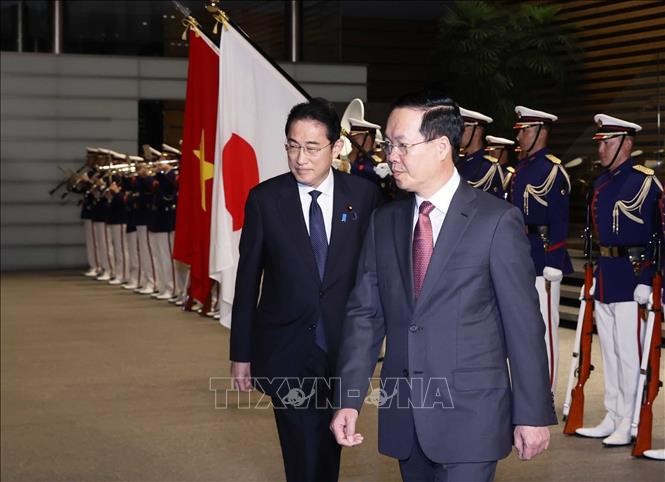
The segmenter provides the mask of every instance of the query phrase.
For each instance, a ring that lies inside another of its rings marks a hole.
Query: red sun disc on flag
[[[222,154],[222,170],[226,207],[233,220],[233,232],[241,229],[244,223],[244,213],[245,203],[250,189],[259,183],[258,164],[256,154],[252,146],[241,137],[234,133],[225,145]]]

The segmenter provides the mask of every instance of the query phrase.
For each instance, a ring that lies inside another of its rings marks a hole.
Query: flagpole
[[[219,56],[219,48],[200,28],[200,24],[194,17],[190,15],[190,10],[184,7],[177,1],[173,0],[174,7],[184,16],[182,23],[185,28],[185,30],[182,35],[182,40],[187,40],[187,34],[189,30],[194,31],[197,36],[201,37],[210,48]]]
[[[298,82],[294,79],[280,67],[278,63],[274,61],[272,57],[267,54],[261,47],[257,45],[243,29],[230,19],[228,15],[218,7],[219,2],[214,0],[206,0],[206,10],[211,13],[218,24],[221,23],[226,29],[226,24],[230,25],[233,28],[276,70],[297,90],[307,99],[311,100],[311,95],[300,86]]]

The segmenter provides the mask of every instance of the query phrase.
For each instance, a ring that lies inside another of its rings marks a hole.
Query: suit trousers
[[[601,350],[605,388],[604,399],[605,408],[617,427],[622,420],[631,419],[636,400],[636,392],[639,379],[641,348],[643,346],[645,323],[638,318],[638,306],[636,302],[622,302],[607,304],[595,300],[594,312]]]
[[[310,356],[307,365],[306,379],[289,379],[288,384],[283,385],[276,395],[272,397],[275,418],[281,446],[287,482],[334,482],[338,480],[341,449],[329,428],[334,411],[328,403],[332,396],[332,391],[322,378],[331,376],[326,354],[319,347],[312,343]],[[302,399],[293,399],[294,387],[303,391],[298,393],[308,398],[301,404]]]
[[[561,281],[551,282],[548,295],[546,287],[546,281],[543,276],[536,276],[536,288],[539,296],[540,308],[545,326],[545,341],[548,359],[548,367],[550,371],[551,391],[554,393],[556,389],[559,359],[559,349],[558,330],[560,319],[559,310]]]
[[[137,225],[138,249],[140,271],[139,278],[139,286],[145,289],[148,288],[154,291],[155,283],[155,269],[149,235],[147,226],[143,225]]]
[[[131,285],[138,286],[139,274],[138,237],[138,232],[136,231],[125,233],[126,241],[126,249],[128,265],[127,266],[127,282]]]
[[[86,248],[87,260],[91,271],[98,271],[100,268],[99,264],[97,260],[97,255],[95,241],[95,236],[91,219],[83,219],[84,224],[85,236]]]
[[[423,452],[418,439],[417,433],[414,431],[413,435],[412,448],[409,458],[398,461],[403,482],[490,482],[494,480],[497,463],[497,461],[491,461],[475,463],[437,463],[429,459]]]

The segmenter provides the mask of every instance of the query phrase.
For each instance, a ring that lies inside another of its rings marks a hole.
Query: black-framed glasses
[[[303,151],[306,155],[311,156],[315,156],[319,154],[322,150],[328,147],[333,145],[333,142],[321,147],[307,146],[302,146],[296,143],[290,143],[286,142],[285,145],[285,149],[288,155],[294,157],[298,155],[300,151]]]
[[[408,154],[408,150],[413,147],[419,145],[431,142],[436,139],[427,140],[415,143],[409,144],[402,143],[394,144],[386,140],[383,141],[379,144],[387,156],[391,154],[393,150],[397,150],[397,153],[404,156]]]

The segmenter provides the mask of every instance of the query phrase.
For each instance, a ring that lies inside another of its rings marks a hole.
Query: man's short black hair
[[[341,126],[339,118],[331,103],[323,98],[314,98],[307,102],[295,105],[291,110],[287,118],[285,129],[285,134],[288,138],[290,128],[293,122],[307,119],[320,122],[326,126],[326,135],[330,143],[335,143],[340,137]]]
[[[427,141],[446,136],[452,145],[454,159],[458,151],[464,126],[458,104],[449,97],[433,91],[422,92],[403,95],[394,102],[391,108],[391,112],[398,108],[407,108],[424,111],[419,131]]]

